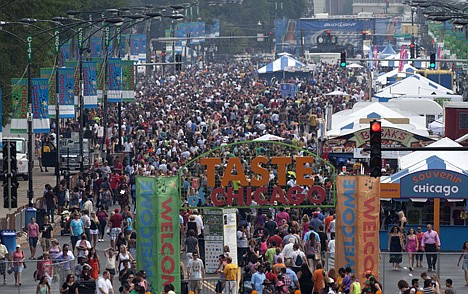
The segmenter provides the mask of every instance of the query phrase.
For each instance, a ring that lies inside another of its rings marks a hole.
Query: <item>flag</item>
[[[137,242],[137,262],[147,275],[147,280],[153,293],[162,293],[164,285],[172,284],[176,287],[175,292],[180,294],[180,257],[179,210],[180,206],[179,189],[179,179],[177,175],[172,177],[136,177],[136,183],[137,189],[136,204],[138,212],[136,222],[136,227],[139,238],[139,242]]]
[[[28,101],[28,84],[26,79],[12,78],[11,82],[12,90],[12,109],[11,128],[10,132],[13,134],[27,134],[27,123]]]
[[[122,102],[122,63],[120,58],[109,58],[107,62],[107,66],[108,74],[107,78],[108,80],[108,89],[107,98],[109,103],[117,103]]]
[[[70,60],[65,63],[66,67],[74,69],[74,86],[73,90],[74,96],[74,106],[77,107],[78,105],[79,98],[80,92],[80,77],[79,66],[78,61],[74,60]]]
[[[58,99],[60,111],[60,118],[75,118],[74,99],[74,75],[75,71],[74,68],[58,68],[58,79],[59,95]]]
[[[438,46],[436,53],[436,60],[441,60],[443,56],[442,55],[442,50],[441,46]],[[436,63],[435,69],[439,69],[440,67],[440,62],[441,61],[437,62]]]
[[[82,61],[83,73],[83,92],[84,108],[89,109],[98,108],[97,97],[97,78],[96,65],[96,61]]]
[[[373,54],[373,58],[376,59],[378,58],[378,45],[374,45]],[[374,61],[374,67],[377,67],[378,65],[378,61]]]
[[[48,87],[49,81],[47,78],[33,78],[31,81],[32,108],[33,110],[33,127],[34,133],[50,133],[50,122],[48,114],[49,111],[48,106],[48,99],[49,91]]]
[[[135,97],[134,92],[135,87],[134,76],[134,61],[130,60],[122,60],[122,102],[130,102],[134,101]]]
[[[400,50],[400,59],[404,59],[405,57],[405,47],[403,44]],[[401,72],[403,69],[404,65],[404,61],[402,60],[399,61],[398,72]]]
[[[41,68],[40,71],[40,77],[48,79],[48,114],[49,118],[55,118],[56,116],[56,106],[57,102],[56,77],[56,69],[54,68]]]

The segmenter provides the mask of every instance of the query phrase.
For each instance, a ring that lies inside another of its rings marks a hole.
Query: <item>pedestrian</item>
[[[113,282],[114,277],[116,274],[116,260],[118,255],[118,251],[117,253],[114,248],[110,247],[110,248],[104,250],[105,255],[105,267],[106,271],[108,271],[110,275],[110,280],[112,284]]]
[[[36,287],[36,294],[51,294],[51,290],[47,277],[43,276],[39,279],[39,282],[37,286]]]
[[[468,241],[465,241],[463,244],[462,248],[462,252],[458,260],[457,266],[460,266],[460,263],[463,258],[462,268],[464,272],[465,286],[468,286]]]
[[[8,257],[8,252],[9,254],[7,247],[3,244],[3,240],[0,239],[0,275],[3,275],[4,281],[3,285],[4,284],[6,284],[6,265]]]
[[[44,200],[45,198],[46,213],[50,218],[51,222],[54,223],[54,219],[55,209],[57,205],[57,201],[56,196],[53,192],[50,184],[46,184],[45,187]]]
[[[417,235],[415,233],[413,228],[410,228],[406,237],[406,251],[408,252],[409,256],[409,270],[413,272],[413,270],[415,255],[419,246]]]
[[[35,221],[34,217],[30,219],[30,222],[27,227],[28,237],[28,241],[30,249],[31,255],[29,259],[30,259],[34,260],[35,258],[37,244],[40,231],[39,226]]]
[[[41,259],[37,261],[36,280],[40,280],[41,278],[46,277],[48,282],[51,283],[54,275],[54,267],[53,262],[50,258],[50,256],[49,252],[44,252],[43,255],[42,259]]]
[[[51,240],[53,237],[53,227],[51,223],[49,222],[49,218],[48,216],[44,216],[44,223],[41,227],[40,229],[41,235],[41,240],[40,242],[42,249],[43,252],[48,251],[50,250],[51,244]]]
[[[57,256],[55,260],[56,264],[60,267],[59,274],[61,283],[66,282],[66,279],[67,275],[72,274],[73,266],[73,265],[75,258],[73,254],[69,249],[69,245],[64,243],[62,251]]]
[[[99,242],[103,242],[104,240],[104,236],[106,229],[107,223],[107,219],[108,215],[106,211],[104,206],[101,205],[96,215],[97,215],[99,222],[99,236],[98,240]]]
[[[89,240],[91,239],[90,232],[91,220],[89,216],[89,210],[85,209],[83,209],[82,212],[81,220],[83,224],[84,230],[85,235],[86,233],[87,240]]]
[[[189,282],[189,286],[190,290],[195,292],[196,294],[200,294],[203,288],[202,285],[202,281],[204,278],[205,273],[203,261],[198,257],[198,252],[193,252],[192,257],[192,259],[188,261],[187,271],[187,275]]]
[[[324,271],[321,263],[317,263],[315,271],[313,273],[313,280],[314,284],[313,289],[313,294],[319,294],[322,289],[325,288],[325,271]],[[353,293],[354,294],[355,293],[351,292],[349,293]]]
[[[75,282],[75,278],[73,274],[69,274],[66,276],[66,280],[62,285],[60,289],[60,293],[65,294],[79,294],[78,289],[78,283]]]
[[[416,267],[422,267],[422,262],[424,253],[422,245],[422,239],[424,234],[421,227],[418,227],[417,229],[417,233],[416,233],[418,241],[418,247],[416,257]]]
[[[91,267],[91,271],[90,276],[91,274],[92,279],[97,280],[100,270],[100,258],[98,254],[97,253],[96,248],[92,247],[89,251],[88,256],[88,263]]]
[[[401,253],[404,247],[403,244],[403,238],[402,236],[400,227],[396,226],[393,226],[390,232],[388,240],[388,250],[390,253],[390,258],[389,262],[393,264],[393,271],[395,271],[399,269],[400,264],[402,261],[402,255]]]
[[[90,221],[90,239],[89,239],[93,247],[95,248],[96,246],[99,234],[99,220],[97,216],[95,211],[93,211],[91,212]]]
[[[76,245],[79,240],[80,240],[81,236],[84,232],[84,228],[83,223],[78,212],[73,215],[73,218],[70,223],[70,236],[72,248],[73,253]]]
[[[23,250],[22,250],[20,245],[16,245],[16,250],[13,252],[12,257],[13,265],[12,270],[14,273],[15,282],[15,286],[21,286],[21,280],[22,272],[25,267],[25,258]]]
[[[124,260],[130,261],[129,262],[134,260],[134,257],[128,252],[127,247],[125,244],[121,244],[119,248],[119,253],[117,261],[119,265],[119,271],[123,269],[124,268],[123,263]]]
[[[297,274],[299,281],[301,294],[312,294],[313,287],[314,285],[313,276],[311,272],[307,263],[303,263],[300,268],[299,272]]]
[[[440,241],[438,233],[436,231],[432,230],[432,226],[433,225],[429,224],[427,226],[427,230],[424,234],[422,240],[422,247],[426,254],[426,256],[428,267],[428,271],[435,271],[435,267],[437,260],[437,256],[436,252],[439,251],[440,247]]]
[[[443,294],[456,294],[456,292],[453,286],[453,280],[451,279],[446,279],[445,285],[446,283],[446,288],[444,290]]]
[[[232,263],[232,259],[231,257],[227,257],[226,261],[228,261],[223,270],[223,273],[226,279],[225,292],[223,293],[228,294],[237,294],[238,292],[237,285],[238,285],[237,281],[238,267],[236,264]],[[261,294],[261,292],[258,293]]]
[[[110,217],[109,221],[110,227],[110,245],[112,248],[116,248],[116,241],[118,237],[122,230],[123,218],[121,214],[119,213],[119,209],[115,208],[114,214]]]
[[[398,284],[397,285],[399,290],[399,294],[409,294],[410,288],[408,284],[405,280],[399,280]]]

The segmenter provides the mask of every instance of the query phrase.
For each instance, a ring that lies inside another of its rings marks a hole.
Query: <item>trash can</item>
[[[25,209],[25,226],[23,227],[27,228],[27,227],[30,222],[31,218],[35,218],[37,223],[37,219],[36,215],[37,211],[36,208],[32,207],[27,207],[29,208]]]
[[[3,230],[5,231],[1,231],[0,235],[2,239],[3,244],[7,247],[8,252],[14,252],[16,249],[16,238],[17,234],[15,230]]]

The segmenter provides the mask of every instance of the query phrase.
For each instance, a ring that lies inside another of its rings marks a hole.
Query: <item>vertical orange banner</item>
[[[379,184],[379,180],[364,176],[341,176],[337,178],[337,182],[336,231],[336,242],[335,267],[351,267],[353,271],[357,273],[359,278],[365,277],[366,271],[370,270],[376,276],[378,275],[379,255],[379,218],[380,206],[379,193],[380,189]]]

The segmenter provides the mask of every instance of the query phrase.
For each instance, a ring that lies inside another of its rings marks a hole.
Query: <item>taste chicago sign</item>
[[[182,181],[189,184],[192,189],[187,194],[189,206],[197,206],[210,202],[211,206],[220,207],[232,206],[236,207],[265,206],[303,206],[318,205],[323,206],[334,205],[334,168],[321,158],[310,152],[290,145],[277,142],[252,142],[230,144],[214,150],[190,162],[182,174]]]

